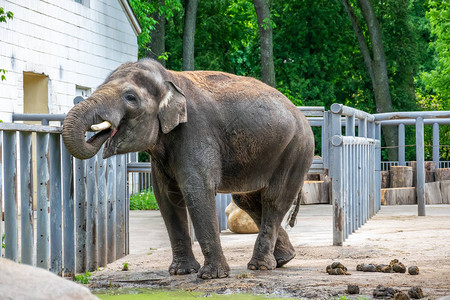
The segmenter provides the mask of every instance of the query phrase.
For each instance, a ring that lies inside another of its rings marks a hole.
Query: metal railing
[[[384,171],[389,171],[392,165],[393,166],[401,166],[400,161],[382,161],[381,164],[381,170]],[[436,168],[450,168],[450,161],[439,161],[439,164],[436,165]],[[406,166],[411,166],[411,162],[409,161],[405,161],[403,165]]]
[[[0,192],[0,213],[4,205],[4,222],[0,222],[0,237],[4,226],[5,244],[4,256],[12,260],[48,269],[57,274],[71,276],[75,273],[95,269],[126,255],[129,251],[128,246],[128,206],[126,194],[125,166],[126,168],[125,154],[104,160],[98,155],[86,161],[75,159],[67,152],[61,141],[61,127],[7,123],[0,123],[0,150],[4,153],[0,157],[0,191],[2,182],[4,194]],[[33,163],[33,148],[36,148],[36,164]],[[37,143],[32,143],[34,135]],[[36,192],[33,186],[36,181]]]
[[[433,126],[433,162],[434,160],[439,167],[439,125],[444,124],[450,124],[450,111],[420,111],[418,112],[399,112],[375,114],[374,116],[377,123],[384,126],[398,126],[399,134],[399,165],[406,165],[405,158],[405,138],[404,125],[415,125],[416,155],[416,193],[418,208],[418,216],[425,216],[425,157],[424,130],[424,126],[429,124]]]
[[[332,182],[332,191],[331,195],[333,208],[333,245],[342,245],[345,239],[353,232],[361,226],[380,209],[380,172],[376,172],[380,163],[379,146],[380,148],[379,135],[376,139],[376,126],[373,115],[339,104],[333,104],[329,113],[328,121],[329,143],[330,154],[328,158],[328,163],[330,167],[330,175]],[[355,119],[359,119],[358,138],[355,134]],[[342,132],[342,116],[345,116],[345,136]]]

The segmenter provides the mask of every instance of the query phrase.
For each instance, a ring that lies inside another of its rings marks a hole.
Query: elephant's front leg
[[[218,221],[216,216],[215,191],[212,184],[205,184],[198,182],[187,185],[183,190],[183,192],[194,227],[195,233],[205,259],[204,266],[198,271],[198,277],[204,279],[229,277],[230,269],[223,254],[220,242]]]
[[[186,206],[182,194],[175,182],[169,180],[163,177],[154,164],[152,171],[152,183],[154,192],[169,235],[173,256],[173,261],[169,268],[170,275],[181,275],[195,273],[200,269],[200,265],[195,258],[192,249],[191,241],[188,224]]]

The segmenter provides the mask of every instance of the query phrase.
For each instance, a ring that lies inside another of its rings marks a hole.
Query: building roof
[[[141,26],[132,9],[130,4],[128,0],[119,0],[119,2],[129,21],[136,35],[139,35],[141,32],[142,31]]]

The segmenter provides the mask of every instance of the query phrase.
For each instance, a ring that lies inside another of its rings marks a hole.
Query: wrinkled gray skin
[[[105,142],[103,157],[135,151],[147,151],[151,156],[153,185],[155,194],[170,237],[173,254],[173,261],[169,268],[170,275],[198,272],[198,276],[205,279],[229,276],[230,270],[222,251],[216,214],[215,193],[232,193],[234,202],[254,219],[260,230],[248,268],[252,270],[268,270],[283,266],[296,255],[286,232],[281,226],[282,219],[295,201],[299,199],[304,178],[312,162],[314,145],[312,131],[304,115],[281,93],[253,78],[240,77],[226,73],[209,71],[179,72],[169,71],[153,60],[143,60],[135,63],[127,63],[116,69],[91,97],[72,108],[64,121],[63,138],[67,149],[77,158],[86,159],[94,156]],[[187,210],[190,216],[205,259],[201,269],[193,254],[188,231]],[[108,120],[113,126],[98,133],[89,141],[85,142],[85,134],[91,125]]]

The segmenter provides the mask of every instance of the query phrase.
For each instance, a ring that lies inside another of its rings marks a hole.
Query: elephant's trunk
[[[64,143],[68,151],[75,157],[81,159],[87,159],[93,157],[100,149],[104,142],[108,139],[111,134],[112,130],[107,128],[100,129],[101,131],[87,141],[86,142],[85,135],[86,133],[96,121],[96,117],[95,117],[87,99],[70,110],[64,121],[62,135]]]

